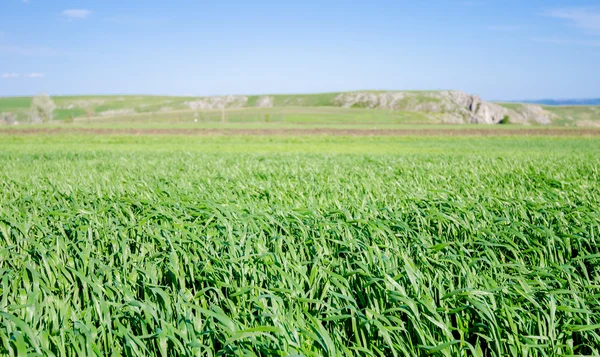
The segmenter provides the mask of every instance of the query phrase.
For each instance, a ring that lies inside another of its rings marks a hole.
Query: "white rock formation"
[[[382,93],[370,92],[355,92],[338,94],[333,104],[344,107],[355,107],[415,112],[421,112],[433,115],[445,123],[499,124],[504,118],[508,118],[510,122],[525,124],[529,123],[550,124],[553,114],[536,105],[527,104],[515,106],[515,110],[506,108],[498,104],[487,102],[477,96],[458,91],[441,91],[437,92],[386,92]]]
[[[257,101],[256,106],[260,108],[272,108],[274,105],[274,97],[270,96],[261,96]]]
[[[200,98],[194,101],[184,102],[188,107],[193,110],[215,110],[225,108],[241,108],[247,106],[248,100],[248,96],[236,96],[230,95],[228,96],[208,97],[204,98]]]

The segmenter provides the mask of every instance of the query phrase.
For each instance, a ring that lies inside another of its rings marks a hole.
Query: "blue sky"
[[[600,3],[596,0],[502,0],[410,1],[400,0],[344,1],[322,0],[286,1],[264,0],[251,1],[115,0],[0,0],[0,95],[26,95],[44,92],[55,94],[159,94],[182,95],[299,93],[369,89],[459,89],[491,99],[576,98],[600,96]]]

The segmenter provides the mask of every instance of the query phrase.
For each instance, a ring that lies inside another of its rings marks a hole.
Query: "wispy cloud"
[[[47,47],[33,46],[6,45],[0,45],[0,53],[4,53],[17,55],[28,56],[52,56],[56,54],[56,51],[52,49]]]
[[[571,38],[551,37],[530,37],[530,40],[540,43],[552,44],[565,45],[572,45],[592,47],[600,47],[600,40],[576,39]]]
[[[22,0],[23,3],[28,4],[29,4],[30,1],[28,0]]]
[[[86,19],[93,13],[89,10],[85,9],[67,9],[62,12],[62,15],[67,18],[72,20],[81,19]]]
[[[165,19],[161,18],[153,18],[143,17],[128,15],[119,15],[107,18],[107,21],[122,25],[133,25],[137,26],[150,25],[158,25],[165,22]]]
[[[571,26],[581,30],[581,37],[574,35],[577,37],[531,37],[530,40],[541,43],[560,45],[570,45],[592,47],[600,47],[600,21],[600,7],[573,7],[569,8],[559,8],[547,11],[540,15],[548,17],[564,20]]]
[[[27,73],[29,74],[25,74],[24,77],[29,78],[40,78],[44,77],[44,74],[42,73]]]
[[[573,26],[582,29],[600,34],[600,7],[595,7],[593,8],[568,8],[556,9],[548,11],[543,14],[545,16],[566,20]]]
[[[488,29],[493,31],[504,32],[517,32],[522,30],[526,28],[525,27],[521,25],[501,25],[497,26],[489,26]]]
[[[23,74],[23,76],[21,77],[28,78],[33,79],[45,77],[43,73],[36,72],[32,72],[34,73],[29,73]],[[7,79],[19,78],[21,75],[17,73],[3,73],[0,78]]]

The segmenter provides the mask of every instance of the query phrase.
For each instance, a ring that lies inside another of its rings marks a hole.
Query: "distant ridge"
[[[438,91],[363,91],[299,94],[233,95],[205,97],[186,97],[129,95],[95,96],[52,96],[54,104],[53,121],[80,122],[102,121],[123,122],[161,120],[165,121],[192,122],[202,121],[213,122],[269,122],[273,121],[308,122],[327,124],[342,122],[359,123],[390,120],[394,122],[442,124],[524,124],[528,125],[545,124],[568,126],[600,126],[600,99],[572,100],[545,100],[514,102],[488,102],[478,96],[455,90]],[[30,118],[32,97],[0,97],[0,125],[29,122]],[[546,103],[541,105],[532,103]]]
[[[593,98],[589,99],[546,99],[534,100],[514,101],[510,102],[521,103],[534,104],[554,106],[569,106],[600,105],[600,98]]]

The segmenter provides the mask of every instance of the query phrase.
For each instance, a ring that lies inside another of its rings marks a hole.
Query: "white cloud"
[[[164,22],[164,19],[160,18],[151,18],[135,16],[127,15],[120,15],[107,18],[108,21],[121,25],[131,25],[135,26],[154,25],[158,25]]]
[[[56,51],[52,49],[47,47],[31,46],[7,45],[0,45],[0,53],[5,53],[17,55],[30,56],[52,56],[56,54]]]
[[[30,1],[28,0],[22,0],[23,3],[28,4],[29,4]]]
[[[600,33],[600,8],[564,8],[562,9],[555,9],[544,13],[545,16],[567,20],[573,26],[589,31]]]
[[[32,79],[45,77],[43,73],[35,72],[32,73],[27,73],[22,76],[25,78],[30,78]],[[1,76],[1,78],[5,79],[9,79],[21,77],[21,75],[17,73],[3,73]]]
[[[532,37],[529,39],[535,42],[550,44],[567,45],[574,45],[592,47],[600,47],[600,40],[586,40],[569,38],[551,37]]]
[[[530,40],[541,43],[561,45],[573,45],[591,47],[600,47],[600,38],[596,36],[600,35],[600,7],[575,7],[571,8],[560,8],[548,11],[542,14],[544,16],[565,20],[573,27],[583,30],[582,32],[588,35],[584,37],[531,37]]]
[[[69,10],[64,10],[62,13],[63,16],[69,19],[86,19],[90,16],[92,12],[90,10],[82,9],[67,9]]]

